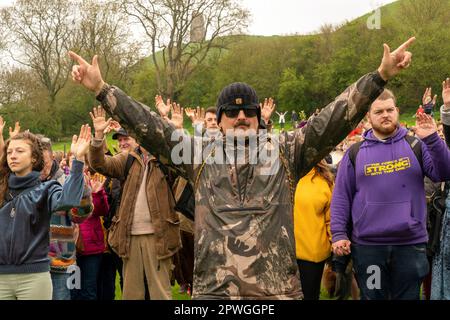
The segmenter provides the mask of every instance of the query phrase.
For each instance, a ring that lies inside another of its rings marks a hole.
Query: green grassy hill
[[[372,12],[338,27],[326,28],[316,34],[293,36],[237,36],[229,37],[230,47],[225,50],[211,52],[208,64],[198,69],[184,86],[182,92],[176,100],[184,106],[213,106],[221,89],[229,83],[238,81],[250,83],[256,90],[260,98],[275,97],[279,110],[304,110],[310,115],[316,108],[324,107],[348,86],[364,74],[374,70],[380,65],[383,49],[383,43],[387,43],[394,49],[414,34],[418,39],[411,49],[414,55],[412,67],[391,82],[388,86],[396,93],[402,112],[410,113],[416,111],[426,86],[431,86],[439,94],[441,81],[450,75],[450,60],[447,53],[450,49],[450,34],[447,30],[450,25],[450,0],[400,0],[381,8],[380,29],[369,30],[367,26],[367,21]],[[131,95],[139,100],[152,105],[154,96],[157,92],[154,73],[149,57],[133,75],[135,80],[130,88]]]

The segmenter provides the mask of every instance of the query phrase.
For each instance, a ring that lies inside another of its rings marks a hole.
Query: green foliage
[[[278,94],[278,102],[281,106],[279,109],[283,111],[288,110],[297,109],[301,109],[307,112],[314,111],[308,108],[311,107],[305,99],[306,97],[305,92],[308,86],[308,84],[303,75],[298,76],[296,72],[293,68],[288,68],[283,72],[282,76]]]
[[[177,99],[181,105],[192,107],[198,106],[207,107],[215,104],[221,89],[232,82],[246,82],[255,88],[261,100],[272,96],[276,101],[278,110],[305,110],[307,114],[328,104],[348,86],[367,73],[376,70],[380,63],[383,51],[383,43],[388,43],[393,50],[412,35],[417,36],[417,41],[411,48],[413,55],[413,65],[387,85],[398,96],[398,104],[403,114],[413,114],[421,102],[421,98],[426,87],[431,86],[436,94],[441,94],[441,82],[450,75],[450,35],[448,31],[450,22],[450,0],[400,0],[381,8],[381,29],[368,30],[367,19],[372,13],[338,27],[324,26],[319,34],[303,36],[275,36],[271,37],[249,36],[229,36],[227,49],[215,49],[211,51],[204,65],[196,70],[181,87]],[[10,86],[20,88],[19,93],[27,93],[19,100],[1,102],[1,113],[10,125],[17,120],[21,121],[22,127],[49,135],[53,138],[70,137],[84,123],[91,123],[88,113],[96,103],[92,94],[69,82],[58,95],[54,106],[49,102],[44,90],[33,77],[22,73],[15,79],[10,75]],[[155,68],[151,57],[146,57],[125,72],[117,64],[108,74],[107,82],[120,86],[133,98],[153,108],[155,95],[158,94]]]

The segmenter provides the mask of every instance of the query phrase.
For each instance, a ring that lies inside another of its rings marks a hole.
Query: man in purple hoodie
[[[370,299],[420,299],[420,286],[429,269],[426,253],[426,244],[428,240],[426,225],[426,201],[424,187],[424,174],[435,182],[450,180],[450,152],[437,133],[437,128],[432,118],[427,114],[418,115],[415,133],[420,140],[414,142],[420,144],[418,149],[406,139],[407,130],[399,126],[399,112],[394,94],[386,89],[371,106],[368,117],[373,129],[366,132],[364,141],[357,152],[348,151],[340,164],[331,205],[331,228],[334,253],[341,256],[351,254],[357,279],[363,300]],[[357,155],[352,158],[352,153]]]

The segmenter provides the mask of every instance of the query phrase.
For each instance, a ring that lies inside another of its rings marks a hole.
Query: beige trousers
[[[46,272],[42,273],[18,274],[0,274],[0,300],[52,300],[52,292],[53,290],[50,272]]]
[[[156,252],[156,239],[154,235],[136,235],[131,237],[129,259],[123,259],[123,300],[145,300],[145,292],[144,273],[147,280],[149,294],[151,300],[172,300],[171,284],[170,284],[172,265],[172,258],[168,258],[163,260],[158,260]]]

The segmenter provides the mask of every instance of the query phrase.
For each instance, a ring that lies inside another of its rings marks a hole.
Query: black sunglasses
[[[257,117],[258,113],[258,107],[254,106],[242,107],[244,106],[227,106],[224,110],[225,115],[229,118],[237,118],[241,110],[244,111],[245,116],[248,118],[252,118]]]

